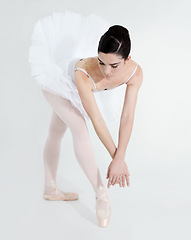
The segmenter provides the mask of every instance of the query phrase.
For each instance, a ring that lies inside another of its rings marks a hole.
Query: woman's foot
[[[111,208],[108,196],[106,189],[102,186],[100,186],[96,191],[96,213],[99,227],[106,227],[108,224],[110,220],[111,214]]]
[[[43,196],[45,200],[62,201],[67,201],[78,200],[79,196],[77,193],[71,192],[65,192],[60,190],[56,188],[55,188],[50,191],[48,191],[44,192]]]

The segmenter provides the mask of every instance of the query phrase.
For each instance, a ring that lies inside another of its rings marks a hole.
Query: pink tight
[[[43,90],[42,89],[43,94],[53,110],[49,128],[49,133],[44,147],[43,156],[45,171],[45,192],[51,190],[56,187],[56,176],[60,153],[61,141],[68,126],[71,131],[73,139],[74,152],[77,159],[84,172],[92,185],[95,191],[98,187],[103,186],[99,170],[97,164],[94,152],[90,140],[87,126],[84,118],[77,108],[72,106],[70,101],[60,96],[52,94]]]

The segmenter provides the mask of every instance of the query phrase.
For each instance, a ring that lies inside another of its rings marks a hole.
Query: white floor
[[[79,193],[79,200],[75,201],[65,202],[47,201],[42,198],[44,180],[42,161],[39,165],[38,159],[42,159],[38,148],[38,144],[21,143],[25,145],[19,145],[10,151],[4,147],[4,161],[2,161],[1,176],[0,216],[1,224],[0,238],[4,240],[13,239],[26,240],[39,240],[44,239],[48,240],[59,239],[93,239],[115,239],[119,238],[131,240],[157,240],[182,239],[187,240],[191,239],[191,234],[189,229],[191,217],[191,201],[189,174],[189,170],[182,166],[178,169],[176,165],[169,168],[160,168],[151,164],[146,166],[143,165],[140,169],[135,169],[132,163],[128,165],[131,166],[131,183],[130,187],[121,188],[117,185],[111,187],[108,191],[112,208],[112,215],[110,223],[107,228],[102,228],[98,227],[95,212],[95,204],[94,193],[90,184],[78,164],[75,165],[75,159],[71,159],[76,175],[72,174],[71,170],[66,169],[62,166],[63,160],[60,160],[57,183],[60,188],[67,191],[74,191]],[[106,179],[104,179],[105,169],[101,166],[100,168],[104,183],[107,184]],[[180,175],[184,170],[184,176]],[[63,173],[60,172],[64,169]]]

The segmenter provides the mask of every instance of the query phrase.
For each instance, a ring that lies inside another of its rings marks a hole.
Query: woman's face
[[[112,53],[108,53],[106,54],[102,52],[99,52],[98,55],[98,62],[100,70],[106,79],[111,79],[117,77],[123,73],[126,62],[129,60],[129,56],[124,62],[124,58],[123,60],[122,56]]]

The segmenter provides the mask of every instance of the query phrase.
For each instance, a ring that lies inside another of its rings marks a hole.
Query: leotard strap
[[[92,78],[84,69],[80,68],[76,68],[75,71],[78,70],[80,70],[87,74],[92,80],[93,83],[95,87],[95,88],[94,92],[96,90],[97,91],[96,85],[93,79]]]
[[[125,83],[127,83],[134,74],[138,66],[138,62],[133,72],[129,78]]]

